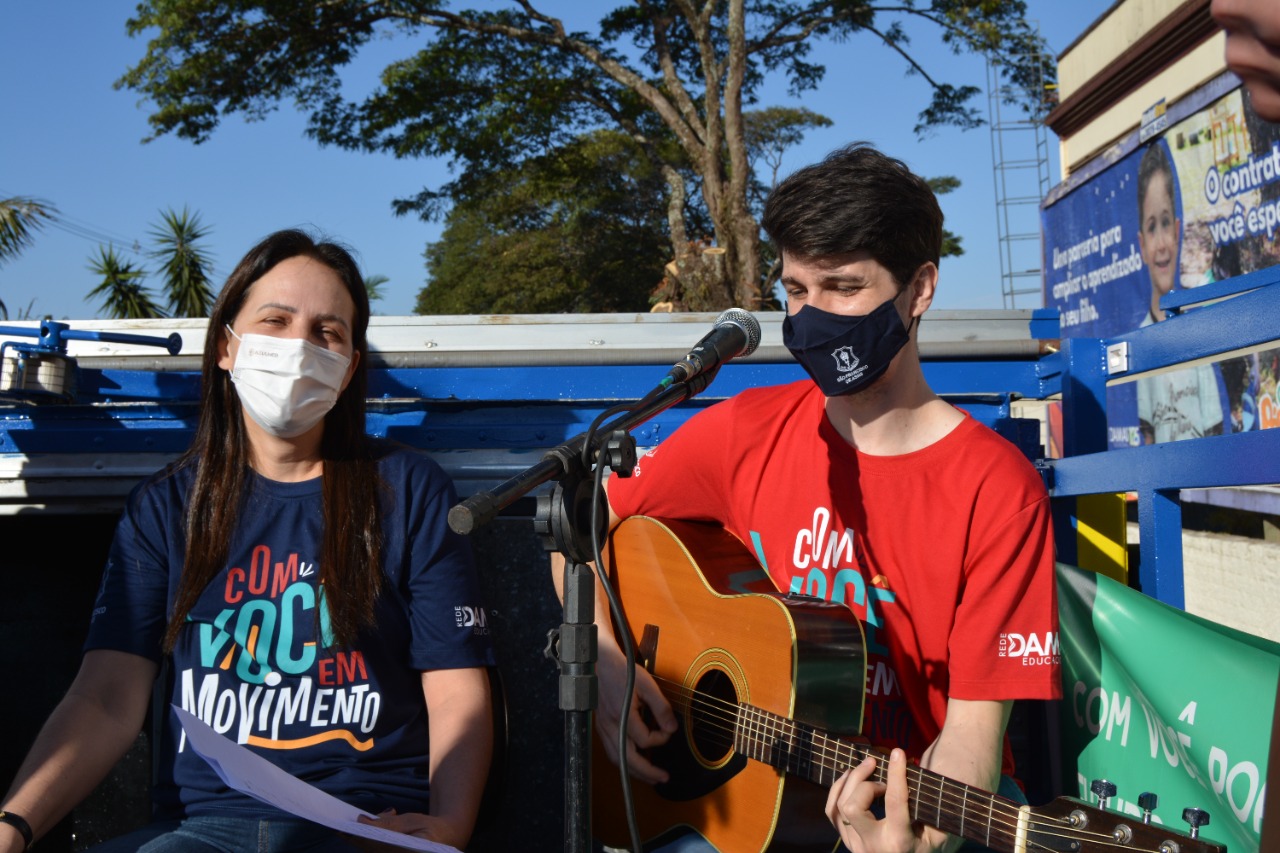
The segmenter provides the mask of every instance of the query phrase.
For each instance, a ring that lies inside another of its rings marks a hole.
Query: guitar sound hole
[[[712,669],[703,675],[696,685],[696,695],[689,708],[689,723],[690,737],[694,750],[702,760],[711,765],[717,765],[733,751],[733,734],[737,711],[737,698],[732,681],[722,670]]]

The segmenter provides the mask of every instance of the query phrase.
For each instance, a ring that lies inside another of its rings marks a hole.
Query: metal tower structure
[[[1032,79],[1021,82],[1006,81],[1000,74],[1002,60],[987,56],[987,85],[1003,308],[1042,307],[1042,254],[1039,206],[1050,187],[1049,152],[1047,134],[1043,121],[1053,103],[1043,72],[1045,56],[1037,54],[1012,59],[1035,67],[1037,72]]]

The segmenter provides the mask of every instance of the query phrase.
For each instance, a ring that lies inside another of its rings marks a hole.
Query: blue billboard
[[[1159,302],[1163,295],[1271,266],[1280,259],[1280,126],[1259,120],[1232,76],[1224,77],[1164,112],[1161,133],[1136,132],[1053,193],[1042,210],[1045,305],[1060,311],[1063,336],[1107,338],[1166,319]],[[1108,389],[1108,443],[1113,449],[1280,425],[1280,400],[1277,396],[1280,350],[1272,350],[1143,377]]]

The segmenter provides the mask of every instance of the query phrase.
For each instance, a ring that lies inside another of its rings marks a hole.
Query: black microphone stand
[[[563,596],[563,624],[549,633],[546,654],[559,662],[559,707],[565,714],[565,853],[591,853],[591,715],[597,706],[598,682],[595,673],[598,647],[595,620],[595,583],[589,563],[593,560],[592,533],[600,543],[607,533],[608,508],[594,506],[601,498],[593,484],[595,470],[603,461],[618,474],[629,476],[636,462],[635,442],[628,431],[669,408],[703,391],[716,375],[718,368],[682,382],[660,385],[635,406],[592,433],[582,433],[544,454],[544,459],[497,487],[494,492],[481,491],[451,508],[447,521],[454,531],[465,536],[494,518],[499,511],[541,484],[557,479],[550,494],[539,496],[534,524],[547,551],[557,551],[565,557]]]

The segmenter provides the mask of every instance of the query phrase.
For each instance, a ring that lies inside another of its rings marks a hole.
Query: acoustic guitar
[[[684,825],[693,828],[724,853],[832,849],[839,837],[823,813],[828,786],[868,756],[888,757],[857,739],[862,717],[865,658],[861,624],[845,605],[779,593],[749,551],[731,533],[706,525],[633,517],[622,522],[611,534],[605,563],[636,641],[638,662],[653,675],[676,711],[681,726],[667,744],[647,756],[670,773],[670,782],[655,786],[632,780],[637,822],[645,843]],[[909,802],[913,819],[1006,853],[1225,853],[1221,845],[1064,796],[1042,807],[1029,807],[913,765],[908,770]],[[593,833],[610,847],[630,846],[619,775],[597,740],[593,754]],[[878,763],[874,777],[884,782],[887,760]]]

